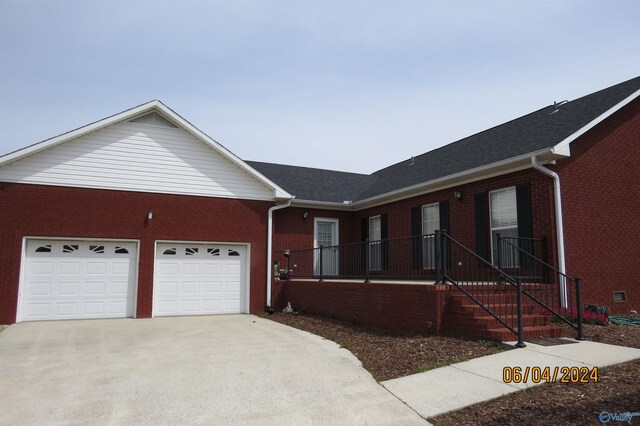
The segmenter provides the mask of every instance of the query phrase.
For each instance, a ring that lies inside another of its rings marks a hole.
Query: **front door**
[[[316,218],[315,222],[314,245],[315,250],[314,263],[314,275],[334,276],[339,274],[338,219],[328,219]]]

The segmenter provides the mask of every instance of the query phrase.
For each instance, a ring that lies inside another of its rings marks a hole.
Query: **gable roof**
[[[60,135],[10,153],[0,157],[0,166],[5,165],[80,137],[99,130],[111,125],[140,117],[151,112],[157,112],[172,125],[185,130],[233,164],[273,191],[275,199],[292,199],[292,195],[268,178],[250,166],[222,145],[208,136],[161,102],[156,99],[111,116]]]
[[[530,157],[534,155],[546,156],[547,160],[569,156],[568,145],[576,138],[636,98],[640,95],[640,76],[627,81],[571,101],[545,107],[526,115],[420,155],[366,175],[264,163],[250,163],[295,195],[297,200],[310,200],[342,203],[345,199],[361,205],[374,200],[427,187],[431,184],[445,184],[463,176],[468,176],[510,171],[515,167],[530,167]]]

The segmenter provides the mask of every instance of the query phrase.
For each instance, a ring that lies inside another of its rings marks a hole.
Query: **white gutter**
[[[271,307],[271,298],[272,276],[273,272],[272,259],[273,231],[273,213],[274,211],[286,208],[290,206],[294,198],[290,198],[286,204],[277,205],[272,207],[268,210],[268,228],[267,251],[267,288],[266,307],[269,308]]]
[[[560,179],[558,174],[547,168],[540,165],[536,156],[531,156],[531,162],[534,168],[544,174],[551,177],[554,182],[554,190],[555,212],[557,239],[558,263],[559,270],[562,274],[566,275],[565,255],[564,244],[563,219],[561,197],[561,190]],[[561,290],[561,303],[563,307],[567,307],[567,293],[566,282],[562,276],[560,280]]]

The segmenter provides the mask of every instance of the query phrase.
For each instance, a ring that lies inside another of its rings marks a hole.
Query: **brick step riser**
[[[475,305],[451,306],[450,312],[454,313],[459,312],[465,312],[477,314],[482,314],[486,315],[486,312],[481,306],[473,304]],[[517,312],[517,307],[513,305],[487,305],[487,308],[493,312],[500,315],[505,315],[513,313],[515,315]],[[522,305],[522,311],[524,315],[542,314],[536,305]]]
[[[498,295],[494,294],[477,294],[471,293],[472,296],[477,299],[489,303],[517,303],[517,295],[513,294],[502,294]],[[538,294],[532,293],[532,296],[548,305],[556,305],[555,300],[552,295]],[[466,295],[460,296],[453,296],[449,295],[449,302],[454,303],[463,304],[472,299]],[[536,304],[535,301],[523,294],[522,300],[523,304],[527,303],[532,304]]]
[[[451,323],[455,326],[459,326],[468,324],[472,324],[478,327],[489,329],[490,328],[500,327],[501,323],[493,317],[471,317],[460,316],[456,317],[450,318]],[[548,317],[536,316],[527,316],[523,317],[523,327],[543,327],[550,326],[551,323]],[[507,319],[502,319],[509,323],[510,321],[517,322],[517,317]]]

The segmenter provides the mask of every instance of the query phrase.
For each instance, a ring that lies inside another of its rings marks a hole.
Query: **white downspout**
[[[532,156],[531,160],[533,167],[537,170],[553,179],[554,183],[555,218],[556,222],[557,241],[558,261],[559,270],[562,274],[566,275],[564,234],[563,229],[563,218],[561,198],[561,190],[560,179],[557,173],[541,165],[538,161],[537,156]],[[563,307],[567,307],[567,290],[565,281],[561,276],[561,303]]]
[[[271,309],[271,298],[272,276],[273,272],[272,259],[273,231],[273,212],[277,210],[283,209],[289,207],[293,199],[294,198],[290,198],[286,204],[278,205],[271,207],[268,211],[268,228],[267,251],[267,286],[266,307]]]

